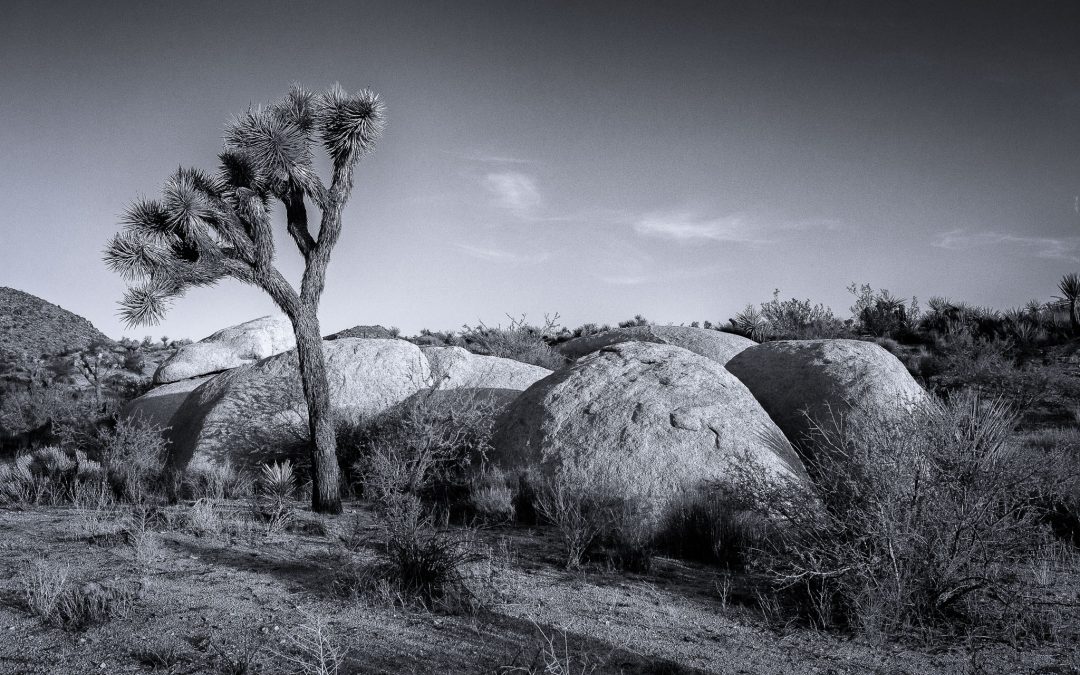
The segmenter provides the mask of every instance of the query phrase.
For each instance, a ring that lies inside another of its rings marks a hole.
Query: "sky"
[[[126,328],[116,316],[125,283],[101,263],[101,252],[126,206],[139,196],[156,197],[166,176],[181,165],[213,169],[229,117],[281,97],[294,81],[316,91],[338,82],[349,91],[369,86],[385,100],[390,124],[374,154],[362,160],[320,309],[324,334],[362,323],[396,326],[406,332],[502,324],[524,313],[534,324],[557,312],[562,325],[615,322],[640,313],[658,323],[722,322],[745,306],[780,294],[824,303],[846,318],[852,281],[923,299],[936,295],[1001,308],[1053,297],[1059,276],[1080,267],[1080,3],[1070,2],[543,2],[22,2],[5,0],[0,43],[0,284],[25,290],[88,318],[108,336],[198,338],[229,325],[277,311],[260,290],[232,281],[187,293],[159,326]],[[278,265],[296,281],[303,267],[278,212]]]

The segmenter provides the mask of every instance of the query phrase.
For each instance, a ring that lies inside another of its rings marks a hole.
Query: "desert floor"
[[[227,528],[217,534],[197,536],[181,525],[191,505],[165,508],[138,538],[120,531],[125,515],[60,507],[0,511],[0,673],[244,673],[303,672],[289,658],[303,658],[297,644],[323,616],[327,641],[345,654],[341,673],[491,673],[502,672],[595,673],[960,673],[964,672],[1079,673],[1077,655],[982,644],[931,650],[845,639],[806,628],[778,628],[764,620],[745,579],[705,566],[659,557],[648,574],[631,574],[601,569],[566,571],[560,563],[560,542],[554,530],[494,526],[479,531],[475,546],[487,554],[474,566],[472,583],[483,609],[456,615],[405,605],[391,595],[346,598],[334,593],[331,581],[341,560],[342,541],[376,541],[376,519],[363,506],[349,503],[343,516],[328,519],[302,514],[288,530],[268,535],[257,525]],[[136,596],[123,614],[79,632],[44,625],[25,607],[20,576],[33,559],[68,565],[79,581],[111,586],[127,584]],[[373,543],[352,547],[352,559],[376,556]],[[245,503],[218,504],[219,510],[243,515]]]

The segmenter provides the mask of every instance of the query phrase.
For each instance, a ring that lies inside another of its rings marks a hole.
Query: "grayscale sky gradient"
[[[385,97],[391,124],[375,155],[362,162],[321,309],[324,333],[365,322],[400,326],[405,332],[505,321],[505,314],[561,312],[564,325],[618,321],[639,312],[658,322],[720,321],[779,288],[784,296],[810,297],[848,315],[850,281],[867,282],[902,295],[941,295],[1001,307],[1052,296],[1060,274],[1080,268],[1080,8],[1075,2],[742,2],[677,3],[503,2],[133,2],[8,2],[0,20],[0,284],[26,290],[87,317],[108,335],[202,337],[215,329],[275,311],[261,292],[234,282],[187,294],[160,327],[126,330],[115,316],[124,283],[101,264],[100,253],[126,203],[139,195],[155,196],[165,176],[181,164],[214,169],[227,117],[282,95],[293,80],[318,89],[338,81],[349,90],[369,85]],[[280,265],[295,278],[301,265],[286,236],[279,247]]]

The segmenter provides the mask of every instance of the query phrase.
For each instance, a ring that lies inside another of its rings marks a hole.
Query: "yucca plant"
[[[122,222],[124,229],[111,240],[103,255],[107,265],[133,283],[121,302],[121,315],[129,325],[158,323],[173,301],[189,288],[209,286],[230,277],[263,289],[291,321],[296,337],[299,368],[309,416],[312,466],[312,506],[315,511],[337,513],[341,510],[336,443],[317,311],[331,254],[341,234],[343,209],[352,191],[355,167],[360,157],[372,150],[385,125],[384,105],[376,94],[366,89],[350,95],[337,85],[318,95],[295,85],[281,101],[240,115],[228,123],[218,172],[210,173],[182,167],[165,181],[161,199],[139,199],[128,208]],[[284,207],[288,232],[305,263],[299,291],[289,283],[274,264],[275,248],[269,207],[276,200]],[[313,146],[320,142],[331,163],[331,184],[325,185],[314,169]],[[317,233],[309,229],[308,203],[321,212]]]
[[[1062,295],[1061,299],[1069,311],[1070,328],[1074,335],[1080,332],[1080,322],[1077,315],[1077,300],[1080,299],[1080,276],[1076,273],[1068,273],[1062,277],[1058,287]]]
[[[769,320],[754,306],[749,304],[732,319],[729,319],[729,322],[737,333],[756,341],[761,342],[767,338],[769,333]]]
[[[262,468],[259,484],[261,494],[273,500],[280,501],[285,501],[293,499],[295,492],[294,474],[290,460],[286,460],[282,463],[264,464]]]

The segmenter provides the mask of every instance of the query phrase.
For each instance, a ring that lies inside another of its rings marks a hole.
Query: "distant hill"
[[[29,293],[6,287],[0,287],[0,355],[30,360],[64,353],[84,348],[94,341],[112,342],[86,319]]]

